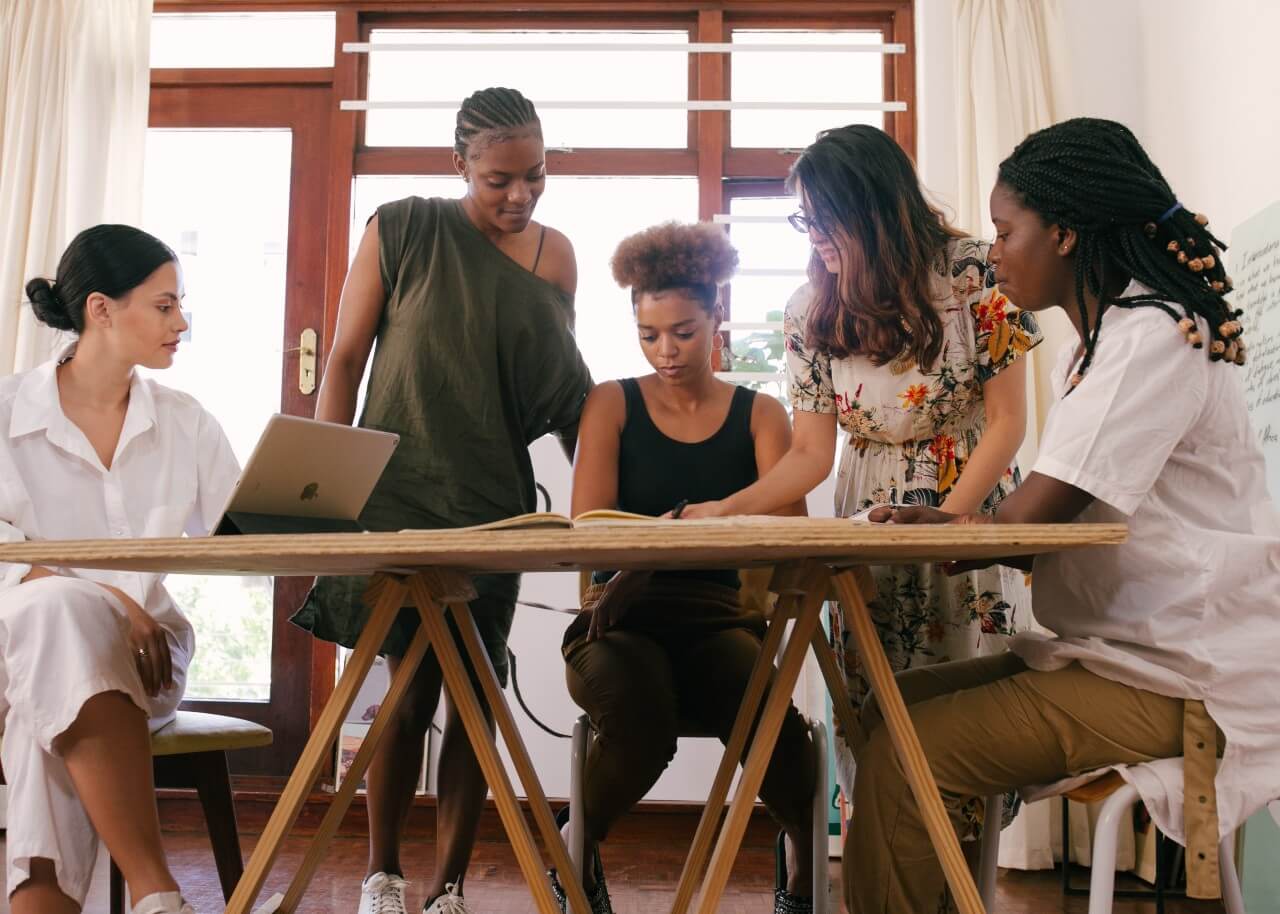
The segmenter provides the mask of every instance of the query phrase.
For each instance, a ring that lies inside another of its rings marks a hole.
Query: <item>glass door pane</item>
[[[337,13],[331,10],[296,12],[224,12],[154,13],[151,18],[151,67],[156,68],[312,68],[333,67]]]
[[[289,129],[152,129],[147,138],[143,227],[171,245],[182,262],[191,330],[172,369],[150,373],[161,383],[191,394],[218,419],[242,465],[248,458],[269,416],[280,410],[292,137]],[[273,579],[226,576],[170,576],[167,586],[195,627],[198,647],[189,675],[186,698],[261,701],[270,699],[273,613]]]
[[[730,239],[740,253],[740,268],[729,288],[731,369],[738,382],[786,400],[783,378],[785,370],[781,324],[786,303],[794,292],[807,281],[805,271],[811,249],[807,236],[798,233],[786,222],[786,216],[798,208],[797,198],[784,192],[779,185],[778,193],[765,196],[733,196],[729,201],[730,216],[750,220],[730,223]],[[758,374],[759,380],[751,379],[750,374]]]
[[[602,107],[583,109],[547,109],[540,112],[545,141],[549,147],[685,148],[688,143],[688,115],[683,109],[608,108],[608,102],[686,102],[689,88],[688,32],[671,30],[616,31],[600,30],[398,29],[373,29],[369,41],[374,45],[460,45],[457,50],[375,51],[369,55],[368,99],[377,102],[458,102],[484,86],[515,86],[533,102],[600,102]],[[456,105],[435,109],[376,109],[366,114],[365,143],[369,146],[449,146],[455,128]],[[553,52],[523,49],[520,44],[536,42],[595,48]],[[636,43],[670,45],[671,49],[612,52],[606,46]],[[500,50],[474,50],[464,46],[479,43],[511,45]]]
[[[852,102],[879,102],[884,100],[884,58],[876,52],[821,52],[782,51],[767,53],[740,53],[732,58],[730,97],[735,101],[797,101],[830,103],[829,109],[749,110],[734,111],[730,118],[731,147],[800,149],[812,143],[820,130],[848,124],[866,124],[883,128],[885,115],[880,111],[852,110],[845,106]],[[763,45],[880,44],[885,38],[879,30],[770,30],[734,29],[731,40],[736,44]]]

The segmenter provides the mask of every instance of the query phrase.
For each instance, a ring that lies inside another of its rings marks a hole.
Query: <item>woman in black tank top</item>
[[[724,493],[716,498],[724,498],[755,482],[759,476],[752,427],[756,392],[712,379],[717,387],[731,387],[728,411],[721,424],[700,440],[691,442],[667,436],[655,423],[646,404],[641,379],[631,378],[618,381],[623,393],[625,416],[619,439],[616,471],[617,509],[657,517],[666,514],[681,502],[692,503],[697,496],[691,493]],[[737,570],[700,570],[679,572],[660,572],[653,576],[662,579],[682,578],[713,581],[736,589],[739,585]],[[610,581],[612,572],[596,572],[596,583]],[[706,409],[708,419],[716,419],[722,411]]]
[[[791,425],[780,402],[717,379],[711,366],[722,317],[717,291],[736,267],[737,255],[719,226],[666,223],[626,239],[614,255],[612,271],[621,285],[630,287],[640,343],[654,374],[598,385],[589,396],[582,415],[574,477],[572,513],[611,508],[654,516],[668,514],[683,504],[725,498],[752,484],[787,452]],[[610,910],[596,846],[617,819],[645,795],[674,755],[678,735],[714,735],[726,741],[761,645],[764,617],[741,607],[737,570],[598,573],[563,641],[570,694],[590,716],[598,734],[587,759],[583,794],[587,849],[584,879],[595,912]],[[792,705],[786,718],[759,795],[791,841],[795,865],[775,894],[776,912],[810,911],[812,795],[817,762],[806,724]],[[804,513],[802,503],[783,513]]]

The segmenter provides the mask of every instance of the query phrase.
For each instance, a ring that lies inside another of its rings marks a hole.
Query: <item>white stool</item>
[[[1129,819],[1129,812],[1140,799],[1138,790],[1113,771],[1083,785],[1054,793],[1051,789],[1036,795],[1035,799],[1062,796],[1085,803],[1103,800],[1093,838],[1088,914],[1112,914],[1116,859],[1120,828]],[[1222,898],[1227,914],[1246,914],[1239,880],[1234,863],[1234,833],[1223,838],[1218,846]],[[994,912],[995,886],[999,852],[999,828],[983,828],[979,869],[979,888],[985,910]],[[986,822],[999,821],[1002,797],[987,797]]]

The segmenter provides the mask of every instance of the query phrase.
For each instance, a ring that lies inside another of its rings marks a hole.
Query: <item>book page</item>
[[[597,509],[577,515],[573,520],[573,527],[605,526],[619,524],[648,523],[669,523],[673,521],[633,513],[615,509]]]
[[[585,512],[574,519],[574,527],[591,527],[625,525],[666,525],[677,524],[687,526],[703,526],[717,528],[730,528],[753,527],[793,523],[807,519],[790,516],[764,515],[741,515],[696,519],[686,518],[674,519],[635,514],[613,509],[598,509],[590,512]]]
[[[446,528],[471,532],[526,529],[567,529],[573,527],[573,522],[567,517],[557,513],[537,512],[520,515],[483,524],[460,528]],[[439,527],[431,530],[407,528],[399,531],[403,533],[426,532],[439,532]]]

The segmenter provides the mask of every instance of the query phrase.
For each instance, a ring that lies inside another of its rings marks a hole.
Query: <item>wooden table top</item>
[[[472,573],[554,571],[580,569],[667,569],[747,567],[797,559],[818,559],[834,564],[894,564],[994,558],[1123,543],[1128,532],[1123,524],[990,525],[877,525],[837,519],[767,517],[634,523],[567,529],[461,530],[154,539],[38,541],[0,545],[0,562],[75,568],[199,574],[302,576],[370,573],[440,567]]]

